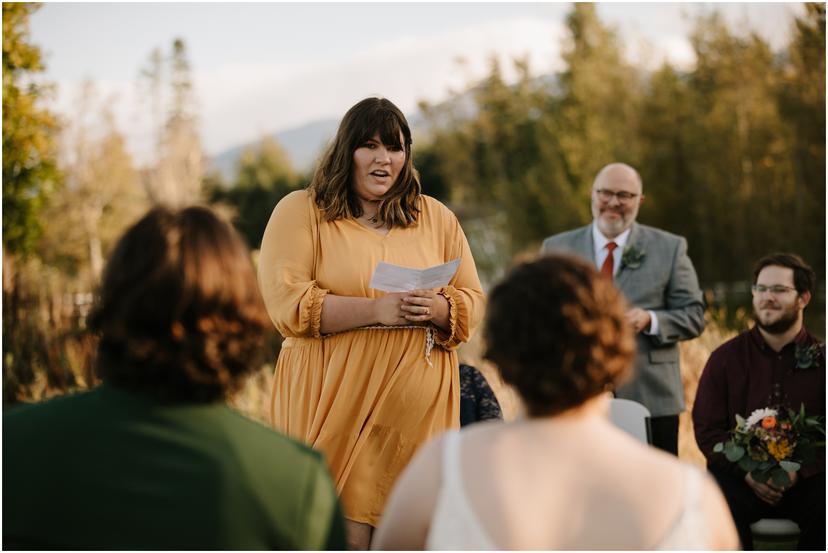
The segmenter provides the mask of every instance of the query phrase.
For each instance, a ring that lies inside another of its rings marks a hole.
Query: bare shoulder
[[[644,481],[657,478],[674,483],[681,482],[684,478],[686,468],[686,464],[678,459],[673,455],[630,438],[633,442],[632,454],[641,467],[647,469],[637,472]],[[629,437],[624,434],[624,438]]]
[[[729,550],[738,549],[739,541],[728,506],[715,481],[704,469],[680,460],[669,454],[651,448],[650,464],[647,471],[647,479],[652,484],[649,488],[652,494],[658,494],[661,487],[679,501],[672,501],[667,497],[663,497],[658,501],[653,501],[654,504],[670,505],[668,512],[681,513],[685,508],[685,500],[696,494],[698,514],[703,518],[703,526],[707,535],[707,548],[717,550]],[[695,490],[686,487],[693,485],[693,472],[699,477],[694,479],[699,487]],[[684,489],[682,494],[674,494],[675,489]],[[666,485],[671,481],[673,485]]]
[[[659,506],[649,516],[651,520],[659,519],[658,527],[668,528],[686,508],[686,500],[695,494],[697,514],[701,519],[702,528],[706,535],[706,548],[716,550],[738,550],[739,542],[729,509],[715,481],[704,469],[680,460],[669,454],[644,445],[647,449],[646,462],[640,462],[638,474],[642,481],[642,486],[649,490],[647,503],[650,507]],[[695,490],[688,487],[693,485],[697,486]],[[683,489],[682,493],[675,492]]]
[[[647,502],[640,507],[645,511],[653,510],[651,516],[663,519],[665,524],[681,510],[682,504],[680,495],[675,492],[681,487],[685,474],[685,465],[672,455],[636,440],[631,436],[614,428],[607,431],[595,448],[600,454],[601,459],[596,459],[596,466],[600,466],[608,480],[614,481],[617,486],[636,496],[641,489],[648,489]],[[607,462],[612,457],[612,462]]]
[[[714,550],[732,550],[739,549],[739,539],[730,510],[715,480],[706,472],[706,471],[702,471],[702,477],[700,509],[705,519],[705,524],[708,531],[709,540],[708,547]]]

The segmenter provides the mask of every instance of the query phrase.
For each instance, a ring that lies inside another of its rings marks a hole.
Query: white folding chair
[[[652,442],[650,423],[650,412],[645,406],[637,402],[630,400],[618,398],[612,398],[610,405],[610,418],[614,425],[630,434],[635,438],[644,443],[651,444]]]
[[[751,530],[753,535],[754,545],[754,549],[795,549],[801,533],[799,527],[794,521],[787,519],[763,518],[751,524]]]

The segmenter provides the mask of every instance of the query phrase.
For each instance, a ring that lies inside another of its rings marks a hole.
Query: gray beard
[[[615,223],[607,223],[606,221],[600,220],[598,222],[598,227],[601,232],[605,238],[612,239],[618,236],[626,230],[625,226],[626,222],[622,219]]]

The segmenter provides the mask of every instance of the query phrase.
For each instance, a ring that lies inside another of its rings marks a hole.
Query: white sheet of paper
[[[449,262],[424,269],[413,269],[382,262],[378,263],[368,287],[388,292],[406,292],[418,289],[430,289],[446,286],[456,272],[460,262],[460,258]]]

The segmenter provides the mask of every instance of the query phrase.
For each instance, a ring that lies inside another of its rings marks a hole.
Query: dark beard
[[[766,325],[761,322],[755,312],[753,318],[758,327],[768,333],[774,335],[780,335],[784,333],[794,326],[798,319],[798,312],[787,313],[773,323]]]

